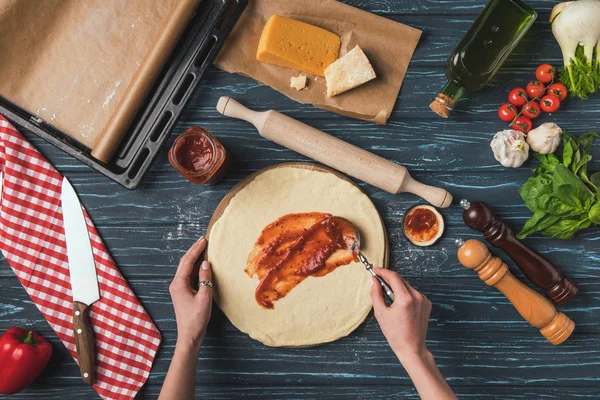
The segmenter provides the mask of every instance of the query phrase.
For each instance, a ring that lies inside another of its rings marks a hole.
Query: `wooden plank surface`
[[[348,0],[349,4],[424,30],[424,34],[412,60],[397,105],[386,127],[354,120],[291,101],[280,94],[249,79],[210,68],[167,145],[185,129],[198,124],[217,136],[232,153],[238,164],[224,182],[213,188],[191,185],[169,166],[164,150],[138,191],[126,190],[25,131],[31,142],[72,182],[123,273],[165,337],[148,382],[138,398],[156,398],[173,352],[177,330],[167,289],[179,258],[195,239],[204,233],[215,207],[230,188],[254,171],[282,162],[308,161],[303,157],[260,138],[248,123],[224,118],[214,110],[220,95],[228,95],[257,110],[275,109],[409,167],[415,179],[449,188],[457,201],[464,197],[488,202],[500,217],[518,230],[530,215],[516,192],[529,176],[535,161],[518,170],[506,170],[494,161],[488,144],[495,132],[506,127],[495,115],[512,86],[522,86],[532,79],[536,65],[546,61],[560,66],[560,52],[547,22],[554,0],[527,1],[539,14],[538,20],[494,80],[484,91],[469,95],[450,121],[441,119],[428,110],[428,104],[444,83],[443,66],[446,58],[483,5],[484,1]],[[461,221],[461,211],[457,206],[442,211],[448,227],[444,238],[430,249],[411,248],[400,231],[403,212],[420,200],[410,195],[392,195],[359,182],[373,200],[385,221],[390,243],[390,267],[400,272],[434,302],[428,342],[440,367],[459,397],[471,399],[598,399],[600,389],[600,228],[591,228],[570,241],[551,240],[535,235],[526,242],[549,258],[580,285],[580,292],[570,304],[560,308],[578,324],[573,336],[561,346],[551,347],[534,328],[529,327],[499,293],[483,285],[473,273],[457,263],[453,239],[476,237]],[[384,341],[373,315],[348,338],[312,349],[270,349],[240,333],[216,309],[198,365],[198,397],[216,399],[418,398],[412,384]],[[32,326],[56,345],[51,364],[32,387],[13,398],[75,399],[96,397],[93,391],[80,380],[76,366],[20,285],[5,261],[0,259],[0,332],[11,326]],[[556,115],[542,117],[576,134],[600,128],[600,95],[585,102],[571,99]],[[593,149],[592,171],[600,170],[600,143]],[[509,263],[516,276],[523,276]]]

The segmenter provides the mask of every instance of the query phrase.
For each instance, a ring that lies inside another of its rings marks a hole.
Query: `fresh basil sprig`
[[[526,206],[534,213],[517,236],[522,239],[533,233],[541,231],[545,236],[563,239],[569,239],[578,231],[589,227],[593,224],[600,225],[600,171],[588,177],[587,172],[587,165],[592,158],[590,153],[594,139],[599,135],[595,132],[588,132],[576,138],[565,132],[563,136],[563,142],[562,161],[554,154],[543,155],[535,154],[540,162],[540,166],[534,170],[535,176],[531,178],[518,190]]]

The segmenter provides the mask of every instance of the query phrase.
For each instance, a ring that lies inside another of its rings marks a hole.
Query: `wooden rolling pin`
[[[406,168],[316,129],[285,115],[273,110],[258,112],[248,109],[235,100],[228,97],[221,97],[218,102],[217,107],[218,112],[226,116],[244,120],[253,124],[258,130],[261,136],[308,157],[352,176],[393,194],[408,192],[418,195],[436,207],[447,208],[452,202],[452,195],[444,189],[423,184],[412,178]]]
[[[491,255],[487,247],[480,241],[471,239],[464,242],[458,238],[457,243],[460,247],[458,251],[458,259],[462,265],[477,272],[480,278],[489,286],[493,286],[504,294],[525,320],[538,329],[544,337],[554,345],[564,342],[573,332],[575,325],[573,321],[562,312],[558,312],[551,302],[515,278],[509,270],[507,265],[500,259]]]

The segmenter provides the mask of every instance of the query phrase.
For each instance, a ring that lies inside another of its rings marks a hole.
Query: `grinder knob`
[[[460,239],[456,242],[460,246],[457,254],[459,260],[462,265],[477,272],[480,278],[489,286],[493,286],[505,295],[525,320],[540,330],[541,334],[552,344],[557,345],[565,341],[573,331],[576,324],[564,314],[557,311],[552,304],[542,296],[515,278],[509,270],[507,265],[499,258],[492,255],[483,243],[475,239],[471,239],[464,242]]]
[[[495,220],[494,215],[489,207],[484,202],[475,202],[471,203],[464,199],[460,201],[460,205],[464,208],[463,219],[466,225],[472,229],[482,232]]]

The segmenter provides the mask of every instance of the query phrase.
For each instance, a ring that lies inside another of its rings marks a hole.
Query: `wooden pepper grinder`
[[[477,272],[480,278],[489,286],[493,286],[504,294],[525,320],[540,330],[541,334],[553,345],[557,345],[565,341],[573,332],[575,325],[573,321],[562,312],[558,312],[552,304],[540,294],[525,285],[512,275],[507,266],[500,258],[492,256],[487,247],[480,241],[473,239],[463,242],[460,238],[455,241],[459,247],[458,258],[462,265]]]
[[[463,220],[467,226],[484,234],[484,238],[492,245],[501,249],[514,261],[524,274],[534,285],[544,290],[549,298],[557,304],[564,304],[574,296],[578,290],[577,286],[566,276],[562,275],[554,265],[537,252],[523,244],[509,227],[501,221],[496,220],[494,215],[488,206],[482,202],[475,202],[471,203],[463,199],[460,203],[464,209]]]

